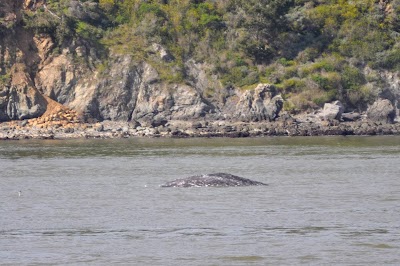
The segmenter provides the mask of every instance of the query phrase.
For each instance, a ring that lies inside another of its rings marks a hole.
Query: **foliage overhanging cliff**
[[[1,11],[9,1],[0,0],[0,35],[4,39],[19,27],[38,36],[50,36],[53,43],[49,49],[52,54],[62,54],[66,47],[75,47],[71,50],[75,72],[84,71],[81,66],[108,76],[115,62],[112,56],[129,56],[134,62],[145,62],[157,71],[157,83],[193,85],[199,82],[190,65],[200,66],[207,81],[201,92],[204,97],[212,99],[220,97],[227,88],[246,89],[255,87],[259,83],[272,83],[285,100],[284,109],[293,113],[320,107],[326,102],[340,99],[349,110],[363,110],[385,86],[384,72],[396,72],[400,70],[400,0],[222,0],[218,1],[208,0],[69,0],[25,0],[20,20],[9,19]],[[3,57],[0,61],[0,85],[5,84],[10,80],[11,66]],[[80,57],[82,47],[91,47],[85,56]],[[62,102],[62,96],[48,93],[50,97]]]

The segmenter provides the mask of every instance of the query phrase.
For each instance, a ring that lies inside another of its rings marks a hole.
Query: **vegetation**
[[[8,85],[9,81],[10,83],[11,75],[9,74],[0,74],[0,86],[4,86]]]
[[[370,80],[363,70],[370,69],[370,73],[382,69],[400,71],[400,0],[262,0],[72,0],[47,0],[47,6],[36,10],[26,11],[24,22],[27,28],[51,34],[60,45],[72,38],[81,38],[119,54],[130,54],[138,60],[146,60],[159,70],[162,79],[172,82],[184,82],[188,78],[184,64],[190,59],[210,65],[210,74],[218,78],[223,86],[233,86],[245,88],[260,82],[269,82],[276,85],[287,100],[285,108],[293,112],[322,105],[324,102],[339,99],[349,106],[360,108],[369,101],[373,92]],[[165,62],[155,56],[152,44],[160,44],[170,53],[173,59]]]

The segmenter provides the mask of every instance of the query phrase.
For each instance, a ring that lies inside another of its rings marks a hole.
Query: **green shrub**
[[[296,66],[289,66],[284,69],[284,73],[283,78],[287,79],[291,78],[299,76],[298,75],[298,67]]]
[[[150,14],[150,13],[155,15],[156,17],[160,17],[165,18],[166,16],[164,12],[160,7],[158,4],[152,3],[143,2],[139,7],[137,13],[139,19],[143,19],[146,15]]]
[[[400,69],[400,48],[395,48],[391,50],[386,52],[385,54],[380,54],[381,58],[380,57],[374,65],[374,66],[379,67],[381,67],[393,70],[399,71]]]
[[[103,34],[103,30],[102,32],[101,28],[95,27],[87,23],[82,21],[78,21],[76,24],[75,32],[81,37],[88,40],[93,40],[93,41],[97,40],[101,38]]]
[[[0,86],[3,86],[8,85],[11,80],[11,74],[9,73],[5,73],[7,74],[0,74]]]
[[[327,73],[315,74],[311,75],[311,80],[312,80],[319,85],[319,87],[325,91],[329,91],[336,90],[339,85],[340,87],[341,78],[339,74],[335,72],[329,72]]]
[[[371,84],[366,84],[356,89],[348,91],[347,92],[346,98],[348,103],[352,106],[361,110],[366,108],[368,104],[372,102],[375,97],[373,87]]]
[[[237,66],[227,70],[229,71],[225,74],[224,74],[221,80],[224,86],[230,86],[235,85],[239,87],[243,87],[248,85],[252,85],[260,82],[259,75],[257,69],[252,69],[246,66]]]
[[[28,10],[23,13],[23,19],[24,27],[29,30],[32,30],[38,34],[42,33],[53,34],[54,34],[57,28],[60,24],[60,22],[58,19],[46,12],[33,12]]]
[[[116,3],[115,0],[99,0],[99,6],[107,12],[112,12],[112,11],[115,7]]]
[[[299,67],[299,74],[301,77],[305,77],[311,74],[321,72],[321,71],[330,72],[340,71],[344,62],[344,61],[340,56],[332,55],[330,55],[332,56],[324,57],[313,63],[307,63]]]
[[[270,61],[273,57],[274,56],[274,52],[272,48],[256,42],[249,42],[244,45],[244,49],[248,56],[249,56],[255,61],[258,63],[266,63]]]
[[[290,100],[285,100],[283,106],[283,110],[292,114],[297,112],[298,111],[294,103]]]
[[[328,92],[324,92],[311,98],[312,102],[320,107],[322,107],[325,103],[330,102],[336,99],[336,92],[334,91],[326,91]]]
[[[295,92],[300,92],[306,89],[306,83],[304,80],[297,78],[290,78],[292,79],[287,79],[282,82],[281,86],[284,92],[284,93]]]
[[[355,90],[357,89],[366,82],[364,74],[357,68],[355,67],[349,66],[345,66],[341,74],[342,84],[345,90]]]
[[[299,62],[305,63],[313,61],[320,56],[320,50],[314,47],[308,47],[301,51],[300,51],[296,58]]]
[[[295,65],[296,64],[295,61],[286,59],[287,58],[281,58],[277,60],[277,62],[286,67]]]
[[[341,32],[342,37],[338,47],[339,51],[344,55],[349,57],[353,57],[358,58],[364,62],[374,61],[377,53],[384,51],[390,44],[390,38],[385,31],[380,28],[376,21],[372,22],[368,21],[364,18],[350,24],[342,27]]]

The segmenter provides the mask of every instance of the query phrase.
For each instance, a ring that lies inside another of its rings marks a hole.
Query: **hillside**
[[[400,63],[400,0],[355,0],[351,1],[337,0],[260,0],[185,1],[103,0],[57,0],[0,0],[0,121],[18,120],[39,117],[45,113],[49,98],[79,113],[82,120],[91,121],[113,120],[118,121],[158,121],[203,119],[216,120],[272,121],[284,113],[290,116],[318,111],[327,103],[339,100],[343,105],[343,112],[365,113],[378,99],[386,99],[388,121],[396,120],[399,113],[400,85],[399,77]]]

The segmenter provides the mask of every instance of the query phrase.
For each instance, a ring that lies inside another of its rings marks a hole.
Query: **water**
[[[141,139],[119,140],[68,140],[0,142],[0,265],[214,265],[291,265],[295,264],[400,265],[400,137],[339,137],[224,139]],[[180,177],[213,172],[226,172],[270,184],[266,187],[204,188],[159,188],[160,184]]]

